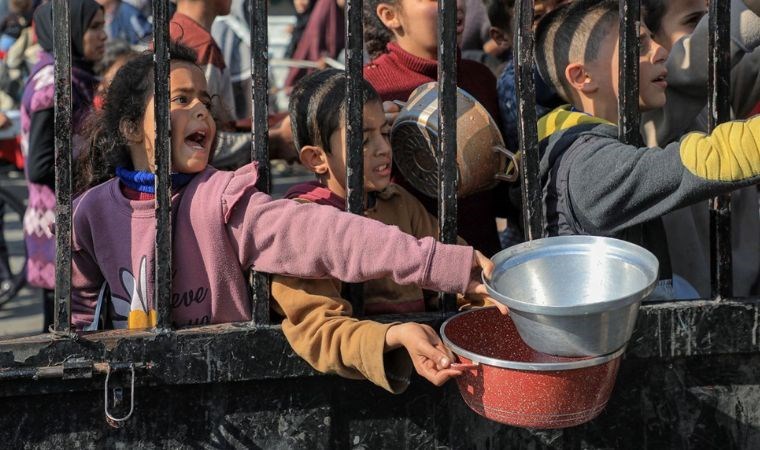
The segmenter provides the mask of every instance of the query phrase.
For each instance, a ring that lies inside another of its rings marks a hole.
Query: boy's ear
[[[400,23],[398,19],[398,15],[395,6],[385,3],[379,3],[376,9],[376,13],[381,22],[389,29],[392,30],[396,29],[400,27]]]
[[[489,34],[492,40],[501,48],[506,49],[511,47],[511,39],[507,31],[501,29],[497,27],[491,26],[489,30]]]
[[[126,139],[128,143],[135,143],[142,142],[144,138],[142,129],[134,123],[126,119],[122,119],[119,124],[119,129],[121,133]]]
[[[587,73],[583,64],[579,63],[570,63],[565,70],[565,76],[567,81],[574,90],[587,94],[593,93],[598,89],[598,85],[591,76],[591,75]]]
[[[308,169],[318,175],[326,175],[329,170],[326,154],[321,147],[308,145],[310,146],[303,146],[299,155],[300,162]]]

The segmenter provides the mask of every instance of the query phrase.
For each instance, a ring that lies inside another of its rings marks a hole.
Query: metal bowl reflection
[[[510,313],[521,336],[529,346],[541,352],[564,356],[594,356],[608,354],[622,347],[629,340],[633,330],[641,301],[653,290],[658,277],[658,262],[655,256],[643,248],[627,242],[611,238],[587,236],[560,236],[531,241],[500,251],[492,259],[496,267],[491,278],[484,281],[491,297],[510,307]]]

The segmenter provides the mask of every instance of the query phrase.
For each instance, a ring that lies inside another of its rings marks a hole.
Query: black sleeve
[[[28,153],[26,163],[28,176],[30,181],[39,184],[47,185],[54,190],[55,177],[54,150],[54,109],[51,108],[38,111],[32,114],[30,132]]]

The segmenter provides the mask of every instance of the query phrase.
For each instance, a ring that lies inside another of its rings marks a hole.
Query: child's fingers
[[[473,268],[480,267],[482,270],[486,278],[490,279],[494,269],[494,265],[492,261],[487,257],[480,252],[476,250],[474,254],[473,261]]]
[[[507,306],[495,301],[491,303],[499,310],[499,312],[503,315],[508,315],[509,311],[509,309]]]
[[[439,370],[448,368],[453,360],[453,356],[449,354],[445,351],[427,342],[420,342],[416,349],[415,353],[421,357],[433,362],[435,364],[435,368]]]
[[[465,372],[455,369],[445,369],[426,374],[420,374],[429,381],[436,386],[442,386],[447,381],[451,378],[459,376]]]
[[[401,106],[396,103],[392,101],[386,101],[382,104],[387,124],[392,126],[398,116],[398,115],[401,110]]]

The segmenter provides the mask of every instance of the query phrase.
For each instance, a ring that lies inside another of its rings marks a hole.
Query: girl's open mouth
[[[194,132],[189,135],[185,137],[185,142],[189,147],[200,150],[205,150],[205,147],[207,135],[206,131],[202,130]]]

